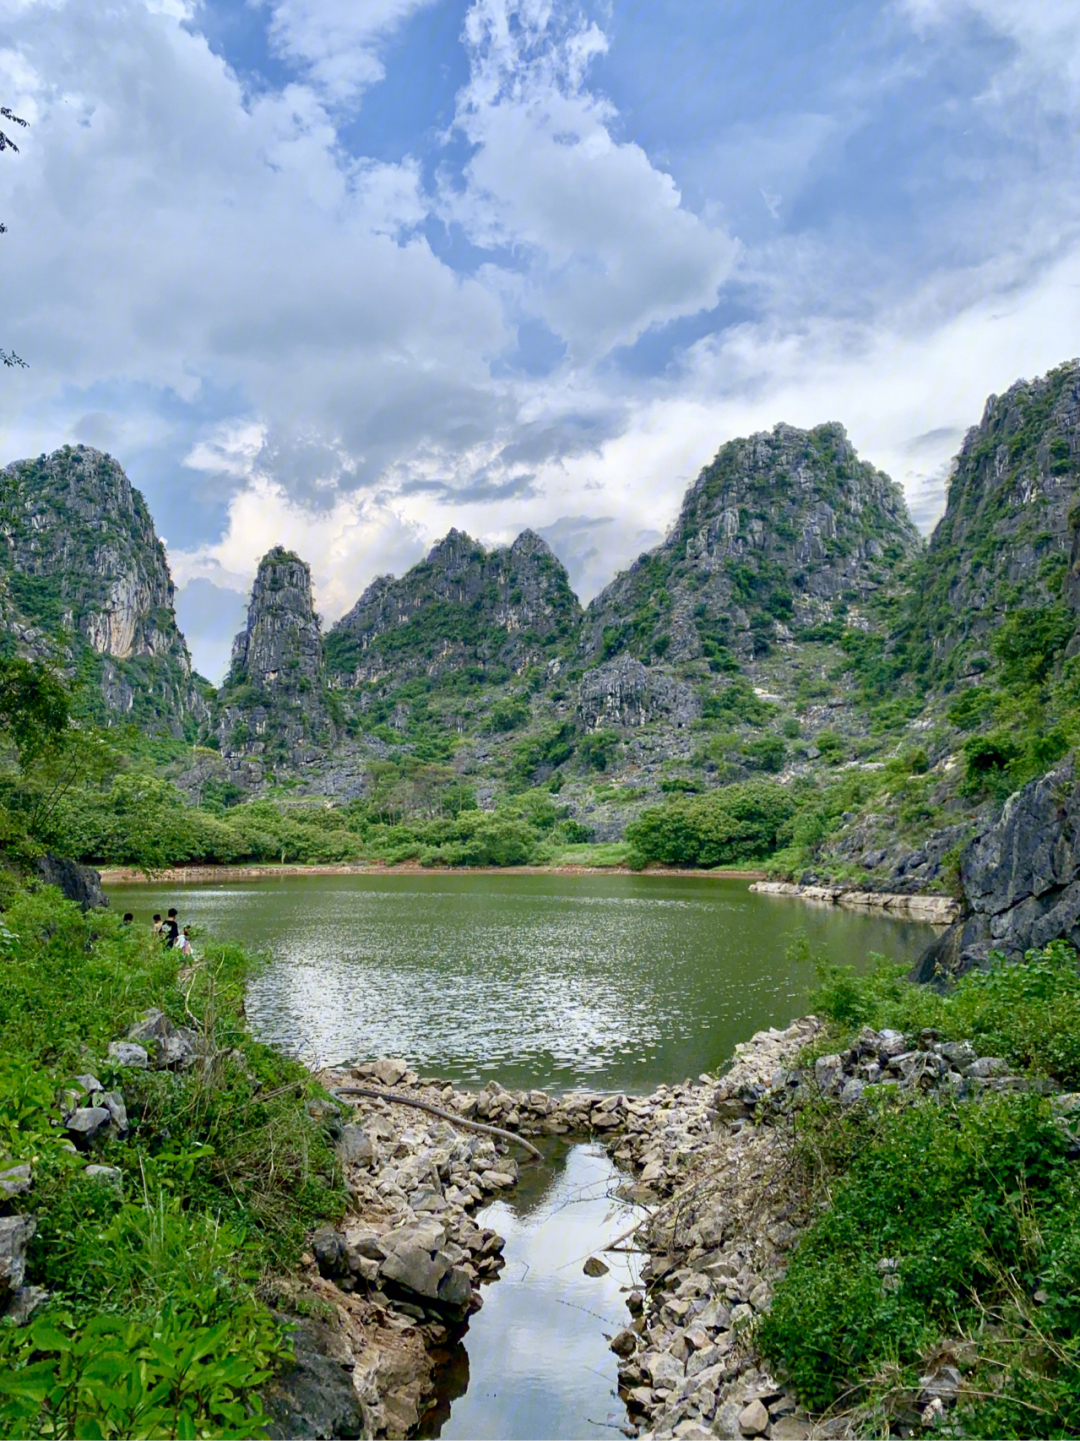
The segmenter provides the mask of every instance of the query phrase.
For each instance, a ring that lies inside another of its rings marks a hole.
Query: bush
[[[648,862],[704,868],[767,856],[776,849],[779,832],[798,807],[790,792],[778,784],[760,781],[729,786],[699,797],[682,799],[647,811],[626,827],[626,840]]]

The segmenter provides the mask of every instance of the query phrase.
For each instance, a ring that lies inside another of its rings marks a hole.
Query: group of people
[[[171,949],[176,948],[185,956],[191,956],[193,952],[189,926],[180,927],[177,908],[169,908],[164,920],[160,913],[155,913],[152,922],[153,933],[161,940],[165,947]],[[131,925],[135,919],[133,913],[128,912],[123,915],[123,924]]]

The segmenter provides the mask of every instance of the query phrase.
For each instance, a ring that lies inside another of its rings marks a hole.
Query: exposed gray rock
[[[292,1334],[294,1358],[291,1366],[268,1382],[260,1397],[271,1419],[268,1435],[278,1441],[308,1441],[330,1441],[334,1438],[358,1438],[365,1434],[363,1413],[353,1387],[351,1370],[341,1364],[333,1328],[326,1323],[307,1318],[297,1322]]]
[[[25,1325],[31,1318],[34,1312],[48,1299],[50,1293],[45,1287],[24,1285],[17,1290],[11,1300],[5,1313],[5,1319],[15,1325]]]
[[[177,1027],[161,1010],[151,1009],[129,1031],[127,1039],[143,1046],[153,1058],[154,1069],[176,1068],[184,1069],[193,1063],[198,1053],[199,1039],[198,1034],[186,1027]]]
[[[108,1048],[108,1059],[118,1066],[136,1069],[146,1069],[149,1065],[149,1056],[146,1048],[135,1042],[127,1041],[111,1042]]]
[[[103,1106],[79,1107],[65,1120],[65,1126],[71,1138],[80,1149],[84,1149],[93,1141],[108,1131],[112,1120],[110,1111]]]
[[[90,1165],[85,1168],[83,1174],[86,1179],[118,1191],[122,1191],[122,1171],[117,1167],[105,1165]]]
[[[360,1126],[351,1123],[344,1126],[335,1146],[335,1153],[342,1165],[368,1164],[373,1159],[373,1148],[372,1143]]]
[[[36,1222],[32,1217],[24,1215],[0,1217],[0,1309],[5,1308],[11,1298],[22,1287],[26,1266],[26,1248],[36,1231]]]
[[[38,858],[36,865],[38,875],[45,884],[58,887],[66,898],[79,904],[83,910],[108,907],[109,902],[102,889],[100,872],[89,866],[49,854]]]
[[[32,1186],[32,1171],[30,1163],[23,1163],[0,1171],[0,1200],[10,1199],[18,1195],[26,1193]]]
[[[1080,946],[1080,788],[1072,756],[1009,798],[999,818],[965,848],[960,859],[961,883],[972,913],[952,926],[919,958],[911,978],[925,982],[937,976],[956,975],[985,964],[991,951],[1001,951],[1010,959],[1021,959],[1025,952],[1061,937]]]
[[[660,720],[667,721],[677,729],[686,727],[701,714],[701,700],[694,689],[674,679],[662,670],[645,665],[625,654],[586,672],[580,681],[578,713],[587,731],[608,727],[634,728],[644,726]]]

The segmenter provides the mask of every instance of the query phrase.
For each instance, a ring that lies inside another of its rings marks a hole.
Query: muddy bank
[[[939,925],[950,925],[960,917],[962,910],[960,903],[951,897],[936,895],[912,895],[864,891],[834,886],[805,886],[788,882],[757,880],[749,889],[757,893],[795,898],[810,902],[839,905],[856,910],[881,909],[902,918]]]
[[[425,867],[409,862],[391,866],[378,862],[348,864],[287,864],[236,866],[212,865],[167,868],[149,874],[131,867],[104,868],[99,872],[102,885],[180,885],[280,878],[296,876],[411,875],[624,875],[677,876],[760,881],[765,877],[765,871],[752,869],[726,869],[708,870],[653,867],[643,871],[633,871],[625,865],[595,866]]]

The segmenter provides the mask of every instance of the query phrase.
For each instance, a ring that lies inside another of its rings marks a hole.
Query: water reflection
[[[505,1236],[507,1264],[500,1281],[484,1289],[484,1309],[472,1318],[462,1345],[455,1349],[441,1374],[438,1408],[427,1414],[421,1436],[448,1438],[504,1438],[508,1441],[615,1436],[627,1417],[616,1393],[618,1363],[608,1348],[608,1338],[626,1323],[625,1289],[636,1281],[633,1255],[602,1254],[611,1269],[605,1277],[587,1278],[582,1269],[585,1259],[616,1238],[629,1224],[626,1210],[610,1198],[619,1174],[599,1146],[548,1147],[549,1162],[543,1167],[523,1168],[516,1196],[486,1208],[481,1222]]]

